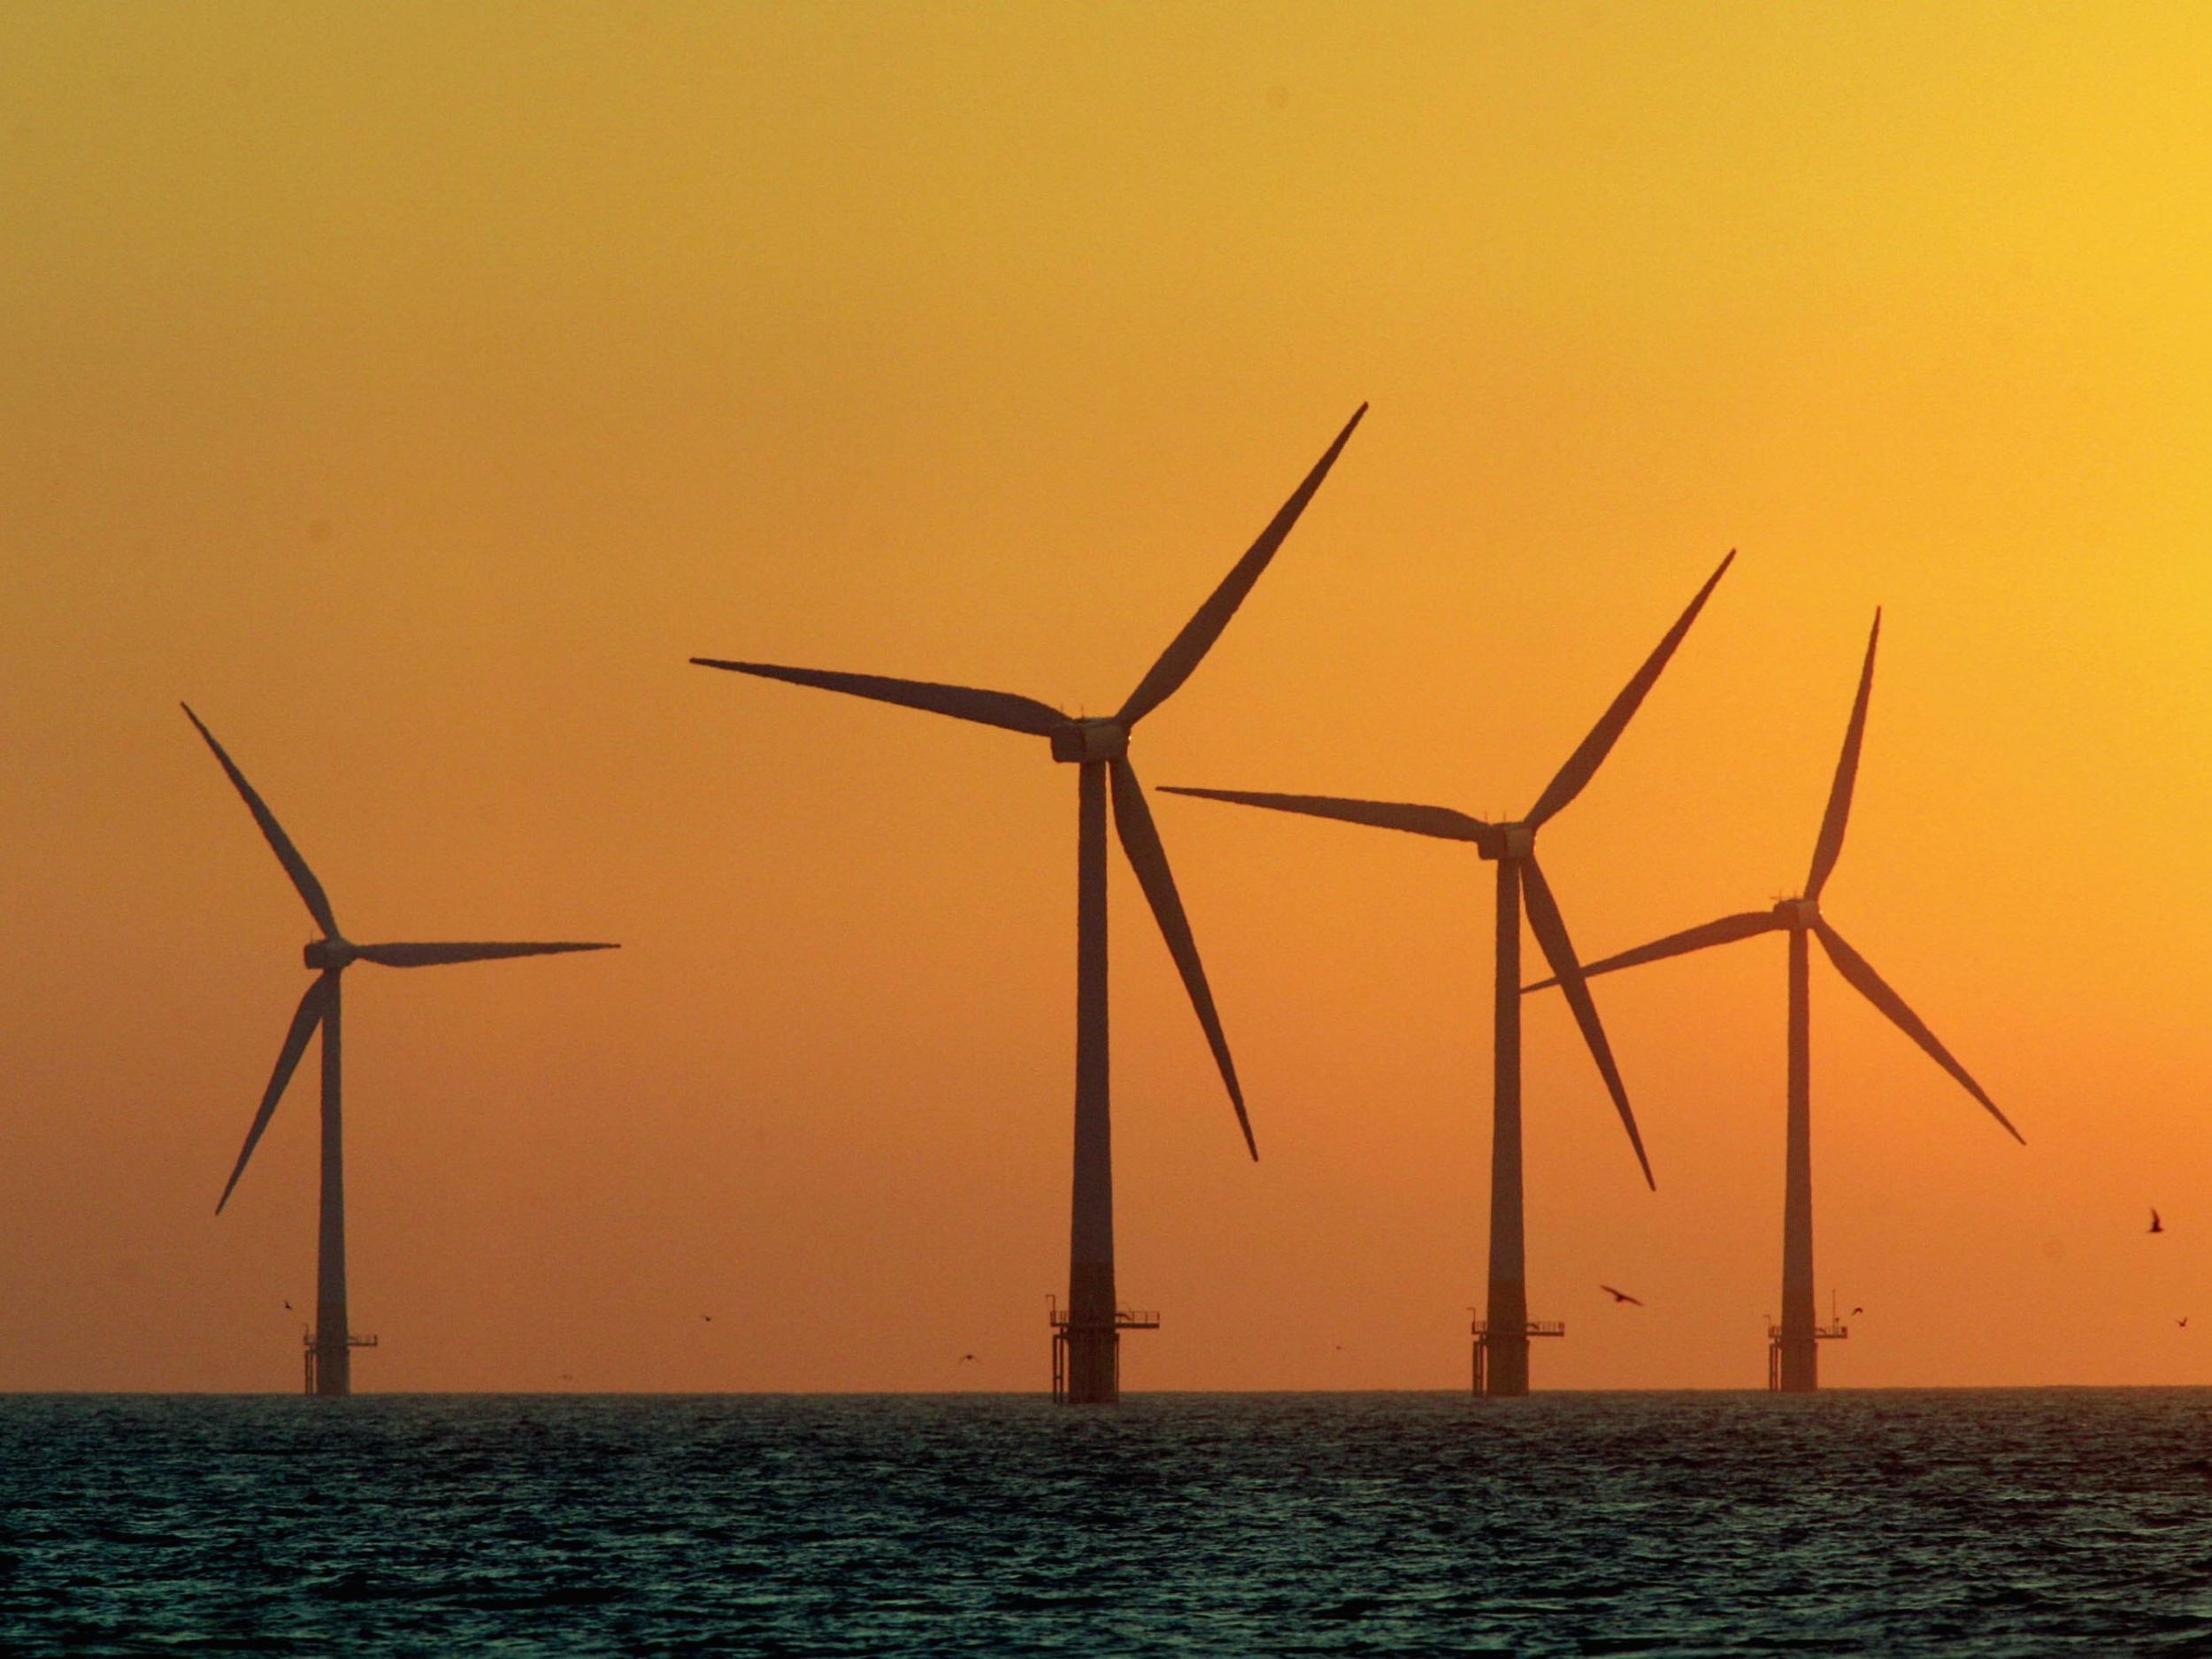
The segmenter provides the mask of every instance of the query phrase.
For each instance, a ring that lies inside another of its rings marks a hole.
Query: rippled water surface
[[[25,1396],[0,1399],[0,1651],[757,1654],[1864,1653],[2212,1653],[2212,1390],[1570,1395],[1479,1403],[1459,1395],[1150,1395],[1112,1411],[1067,1411],[1032,1397],[365,1397],[342,1403],[278,1397]]]

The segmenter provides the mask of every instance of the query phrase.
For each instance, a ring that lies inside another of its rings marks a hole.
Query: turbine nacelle
[[[1792,931],[1802,932],[1813,929],[1820,918],[1820,909],[1817,900],[1810,897],[1799,897],[1778,901],[1773,907],[1773,913],[1783,926]]]
[[[1525,822],[1495,826],[1478,844],[1479,856],[1486,861],[1507,859],[1525,860],[1532,857],[1536,826]]]
[[[1129,730],[1118,720],[1105,718],[1073,720],[1050,733],[1051,755],[1056,762],[1082,764],[1116,760],[1128,752]]]
[[[350,964],[359,956],[356,947],[343,938],[334,937],[313,941],[305,946],[303,954],[305,965],[311,970],[320,972],[340,970]]]

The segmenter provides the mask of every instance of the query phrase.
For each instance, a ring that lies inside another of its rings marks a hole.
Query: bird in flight
[[[2165,1230],[2158,1210],[2154,1207],[2150,1212],[2150,1223],[2147,1232],[2154,1234],[2162,1233]]]
[[[2185,1328],[2188,1323],[2188,1318],[2185,1315],[2177,1321],[2177,1327]]]
[[[701,1316],[703,1321],[710,1323],[712,1321],[713,1316],[703,1313]]]
[[[1862,1306],[1855,1307],[1852,1311],[1852,1317],[1863,1313],[1866,1310]]]
[[[1617,1303],[1626,1303],[1640,1307],[1644,1305],[1641,1299],[1621,1291],[1609,1285],[1601,1284],[1601,1289],[1612,1296]]]
[[[965,1353],[961,1356],[960,1363],[964,1363],[977,1361],[978,1356],[972,1353]]]
[[[289,1303],[288,1300],[285,1300],[282,1304],[287,1310],[292,1310],[292,1304]]]

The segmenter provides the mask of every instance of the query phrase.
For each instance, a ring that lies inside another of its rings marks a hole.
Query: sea
[[[2212,1654],[2212,1389],[2052,1390],[1554,1394],[1507,1401],[1424,1393],[1131,1395],[1119,1409],[1064,1409],[1035,1395],[365,1395],[342,1402],[273,1396],[0,1396],[0,1654],[513,1655],[2047,1655]]]

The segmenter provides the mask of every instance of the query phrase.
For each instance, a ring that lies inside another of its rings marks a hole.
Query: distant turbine
[[[1647,1184],[1655,1183],[1627,1096],[1557,905],[1533,854],[1536,831],[1581,792],[1619,737],[1734,557],[1732,549],[1552,780],[1525,818],[1507,824],[1491,824],[1448,808],[1340,798],[1170,787],[1164,792],[1259,806],[1472,843],[1482,859],[1496,861],[1493,1149],[1485,1393],[1523,1395],[1528,1390],[1528,1325],[1524,1240],[1521,1118],[1519,955],[1522,907],[1551,967],[1563,978],[1576,1019],[1624,1124]]]
[[[1074,718],[1045,703],[1014,694],[875,676],[697,657],[694,664],[869,698],[1048,739],[1055,761],[1079,764],[1078,1029],[1070,1291],[1066,1313],[1054,1315],[1068,1355],[1066,1401],[1074,1404],[1117,1402],[1119,1321],[1114,1273],[1110,1109],[1106,872],[1107,797],[1110,791],[1116,831],[1178,968],[1228,1092],[1251,1156],[1258,1156],[1242,1094],[1189,926],[1142,789],[1127,754],[1132,729],[1183,684],[1214,643],[1306,508],[1367,410],[1363,403],[1268,526],[1110,718]]]
[[[1839,972],[1983,1105],[2017,1141],[2024,1140],[1970,1074],[1869,964],[1823,917],[1818,900],[1841,851],[1868,711],[1880,622],[1878,608],[1865,654],[1862,674],[1803,895],[1778,902],[1770,910],[1739,913],[1673,934],[1583,967],[1589,977],[1778,930],[1789,934],[1789,996],[1787,1115],[1779,1388],[1787,1392],[1810,1392],[1817,1387],[1817,1331],[1815,1308],[1809,1115],[1809,1009],[1808,933],[1816,935]],[[1548,979],[1527,988],[1533,991],[1559,982]]]
[[[323,887],[262,800],[206,726],[186,704],[184,710],[237,789],[324,935],[304,948],[305,965],[318,973],[299,1003],[259,1108],[216,1210],[222,1212],[318,1025],[321,1030],[321,1167],[317,1325],[312,1340],[314,1393],[334,1396],[349,1394],[351,1338],[348,1324],[341,1102],[341,974],[355,960],[403,968],[613,948],[599,943],[396,943],[357,945],[342,938]]]

